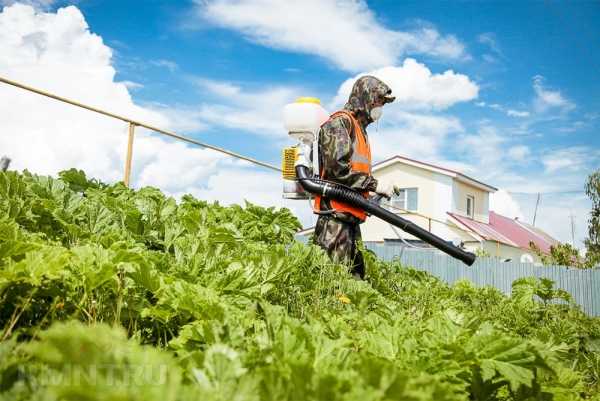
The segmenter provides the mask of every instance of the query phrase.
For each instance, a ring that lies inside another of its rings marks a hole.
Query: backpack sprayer
[[[474,263],[476,256],[450,243],[415,224],[383,208],[376,203],[367,199],[360,193],[346,186],[330,181],[324,180],[319,177],[318,154],[318,135],[321,125],[327,121],[329,116],[317,98],[299,98],[296,102],[286,105],[284,109],[284,125],[291,138],[298,141],[297,145],[283,149],[282,165],[283,177],[283,197],[289,199],[311,199],[315,195],[319,195],[355,206],[428,243],[440,250],[470,266]]]
[[[319,99],[308,97],[301,97],[294,102],[285,106],[283,114],[285,127],[290,137],[297,141],[297,145],[283,149],[282,157],[283,187],[283,197],[287,199],[308,200],[313,199],[313,194],[306,191],[297,179],[295,168],[297,162],[301,159],[303,164],[311,168],[314,175],[319,176],[318,155],[318,133],[321,125],[328,120],[329,114],[321,105]]]

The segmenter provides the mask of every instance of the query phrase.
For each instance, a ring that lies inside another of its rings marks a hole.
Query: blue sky
[[[537,192],[542,192],[548,228],[570,225],[567,213],[577,215],[578,244],[583,237],[589,203],[582,192],[585,177],[600,166],[600,54],[597,50],[600,36],[600,3],[589,1],[468,2],[326,1],[280,2],[269,0],[146,1],[142,2],[86,0],[75,1],[29,0],[40,12],[56,13],[62,6],[75,5],[92,32],[113,52],[103,61],[116,71],[114,82],[124,83],[135,105],[167,117],[169,128],[278,165],[281,147],[289,143],[280,121],[281,106],[299,96],[318,96],[330,111],[340,106],[353,79],[363,73],[373,73],[391,84],[400,101],[385,108],[380,125],[369,129],[376,159],[399,154],[457,169],[509,192],[517,203],[514,209],[505,211],[530,220]],[[564,241],[567,230],[554,230]],[[11,5],[15,0],[0,0],[1,5]]]
[[[600,136],[596,134],[600,125],[600,78],[600,52],[594,51],[600,32],[600,7],[597,2],[461,2],[414,2],[379,1],[367,3],[378,23],[390,30],[407,31],[429,25],[443,35],[453,35],[465,48],[466,57],[449,59],[410,51],[397,58],[398,63],[406,56],[426,64],[433,74],[451,69],[467,76],[480,87],[478,99],[456,105],[445,112],[459,118],[466,130],[476,131],[484,118],[503,135],[511,138],[511,143],[528,146],[531,152],[545,152],[566,147],[600,148]],[[239,30],[211,25],[199,17],[201,6],[187,1],[149,1],[141,8],[137,2],[107,1],[80,1],[78,5],[93,31],[115,50],[115,65],[120,79],[145,85],[132,91],[134,99],[141,102],[192,107],[213,98],[200,88],[190,86],[190,81],[197,77],[233,83],[251,91],[261,87],[294,86],[321,97],[325,102],[334,96],[340,84],[356,72],[345,70],[318,55],[259,44],[245,39]],[[205,132],[194,132],[206,139],[275,162],[279,156],[278,147],[255,146],[253,138],[245,139],[238,129],[225,135],[220,126]],[[515,117],[507,115],[504,109],[533,114],[534,76],[542,76],[543,88],[558,93],[575,107],[565,113],[559,107],[546,116]],[[460,160],[465,157],[449,148],[443,153],[446,158]],[[574,183],[573,189],[580,188],[580,183]]]

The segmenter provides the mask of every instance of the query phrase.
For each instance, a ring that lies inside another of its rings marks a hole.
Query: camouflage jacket
[[[352,123],[348,117],[340,115],[330,119],[322,126],[319,135],[319,165],[322,178],[339,183],[360,191],[376,191],[378,181],[369,174],[352,171],[350,162],[353,150],[353,143],[356,139],[356,134],[353,129]],[[393,101],[390,88],[377,78],[370,76],[364,76],[357,80],[352,89],[348,101],[344,107],[346,111],[351,112],[358,120],[364,135],[368,142],[366,128],[372,121],[369,113],[376,103],[385,103]],[[328,200],[323,198],[321,205],[322,210],[331,209]]]
[[[377,184],[377,180],[368,174],[351,170],[351,159],[353,151],[353,146],[356,136],[349,118],[342,115],[338,115],[325,123],[321,129],[319,136],[319,164],[322,178],[345,185],[354,189],[359,190],[375,191]],[[363,133],[368,142],[368,140],[366,132],[363,127]]]

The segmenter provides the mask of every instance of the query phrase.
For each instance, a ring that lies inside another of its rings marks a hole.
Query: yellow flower
[[[351,302],[351,301],[347,296],[343,294],[339,294],[337,297],[339,301],[345,304],[350,304]]]

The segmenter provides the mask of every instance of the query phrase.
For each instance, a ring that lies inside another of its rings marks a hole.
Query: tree
[[[554,264],[571,266],[581,268],[589,268],[600,264],[600,169],[589,176],[585,185],[585,191],[593,203],[588,224],[588,238],[584,241],[586,248],[586,253],[585,258],[581,257],[577,249],[568,244],[560,244],[550,247],[550,254],[546,255],[531,241],[530,247],[540,258],[543,264]]]
[[[536,253],[536,254],[544,265],[556,265],[569,266],[579,268],[588,268],[592,266],[585,257],[585,259],[580,256],[578,249],[567,243],[560,243],[550,246],[550,254],[548,255],[543,253],[539,247],[532,241],[529,244],[531,250]]]
[[[588,222],[588,238],[584,241],[587,249],[586,259],[591,266],[600,263],[600,169],[599,169],[588,177],[585,187],[586,194],[589,196],[592,202],[592,208]]]

